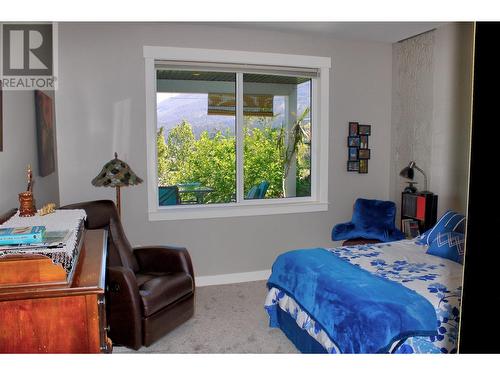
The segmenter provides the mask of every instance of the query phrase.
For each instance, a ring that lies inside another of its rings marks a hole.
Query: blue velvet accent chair
[[[391,201],[374,200],[358,198],[355,203],[352,218],[350,222],[342,223],[335,225],[332,230],[332,241],[346,240],[343,245],[351,245],[361,243],[388,242],[400,240],[405,238],[404,234],[395,226],[396,204]]]
[[[162,206],[171,205],[175,205],[180,204],[180,199],[179,190],[178,186],[162,186],[158,188],[159,198],[159,205]]]

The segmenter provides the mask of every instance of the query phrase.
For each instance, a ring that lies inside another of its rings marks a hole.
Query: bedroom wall
[[[59,29],[59,89],[56,94],[57,106],[60,195],[62,204],[95,199],[114,199],[114,189],[92,187],[90,182],[107,160],[111,159],[115,150],[142,177],[146,176],[145,104],[143,45],[213,48],[325,56],[332,57],[330,99],[329,208],[328,212],[195,220],[149,222],[147,216],[147,197],[146,184],[122,189],[122,217],[128,237],[133,244],[168,244],[185,246],[190,250],[197,276],[245,272],[269,269],[276,256],[286,250],[303,247],[332,246],[330,232],[333,225],[351,219],[353,201],[358,197],[387,199],[389,192],[391,109],[391,80],[392,48],[390,44],[343,41],[312,35],[185,24],[126,24],[118,23],[96,24],[75,24],[61,23]],[[346,172],[348,120],[372,124],[372,134],[370,138],[371,158],[367,175]]]
[[[33,169],[34,185],[34,192],[37,208],[49,202],[59,203],[59,197],[57,163],[56,158],[56,171],[49,176],[43,177],[38,176],[38,165],[34,91],[3,91],[3,152],[0,152],[0,213],[19,206],[18,193],[25,191],[27,186],[26,173],[27,164],[31,164]],[[54,93],[45,92],[50,96]]]
[[[392,123],[390,197],[398,204],[398,218],[400,208],[401,192],[406,185],[405,180],[399,176],[399,171],[413,159],[426,173],[428,181],[428,189],[438,195],[438,216],[449,208],[465,214],[467,197],[470,123],[471,82],[473,27],[472,23],[450,23],[432,31],[393,45],[392,108]],[[416,170],[417,189],[424,190],[424,183],[422,175]]]

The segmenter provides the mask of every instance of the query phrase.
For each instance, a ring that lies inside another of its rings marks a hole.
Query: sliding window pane
[[[311,197],[311,79],[306,77],[254,74],[243,74],[244,152],[244,199],[256,199],[298,197]]]
[[[157,70],[157,123],[158,197],[160,206],[227,203],[236,201],[236,157],[235,127],[236,121],[235,104],[236,77],[235,73],[195,71],[169,70]]]

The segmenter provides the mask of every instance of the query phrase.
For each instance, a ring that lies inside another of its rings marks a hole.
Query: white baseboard
[[[197,287],[213,285],[219,285],[237,283],[253,281],[266,280],[268,279],[271,273],[271,270],[262,270],[258,271],[239,273],[224,274],[208,276],[195,277],[195,282]]]

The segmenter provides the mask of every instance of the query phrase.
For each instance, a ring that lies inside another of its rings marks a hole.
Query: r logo
[[[53,72],[52,24],[4,24],[3,27],[3,72],[3,76],[51,76]]]

